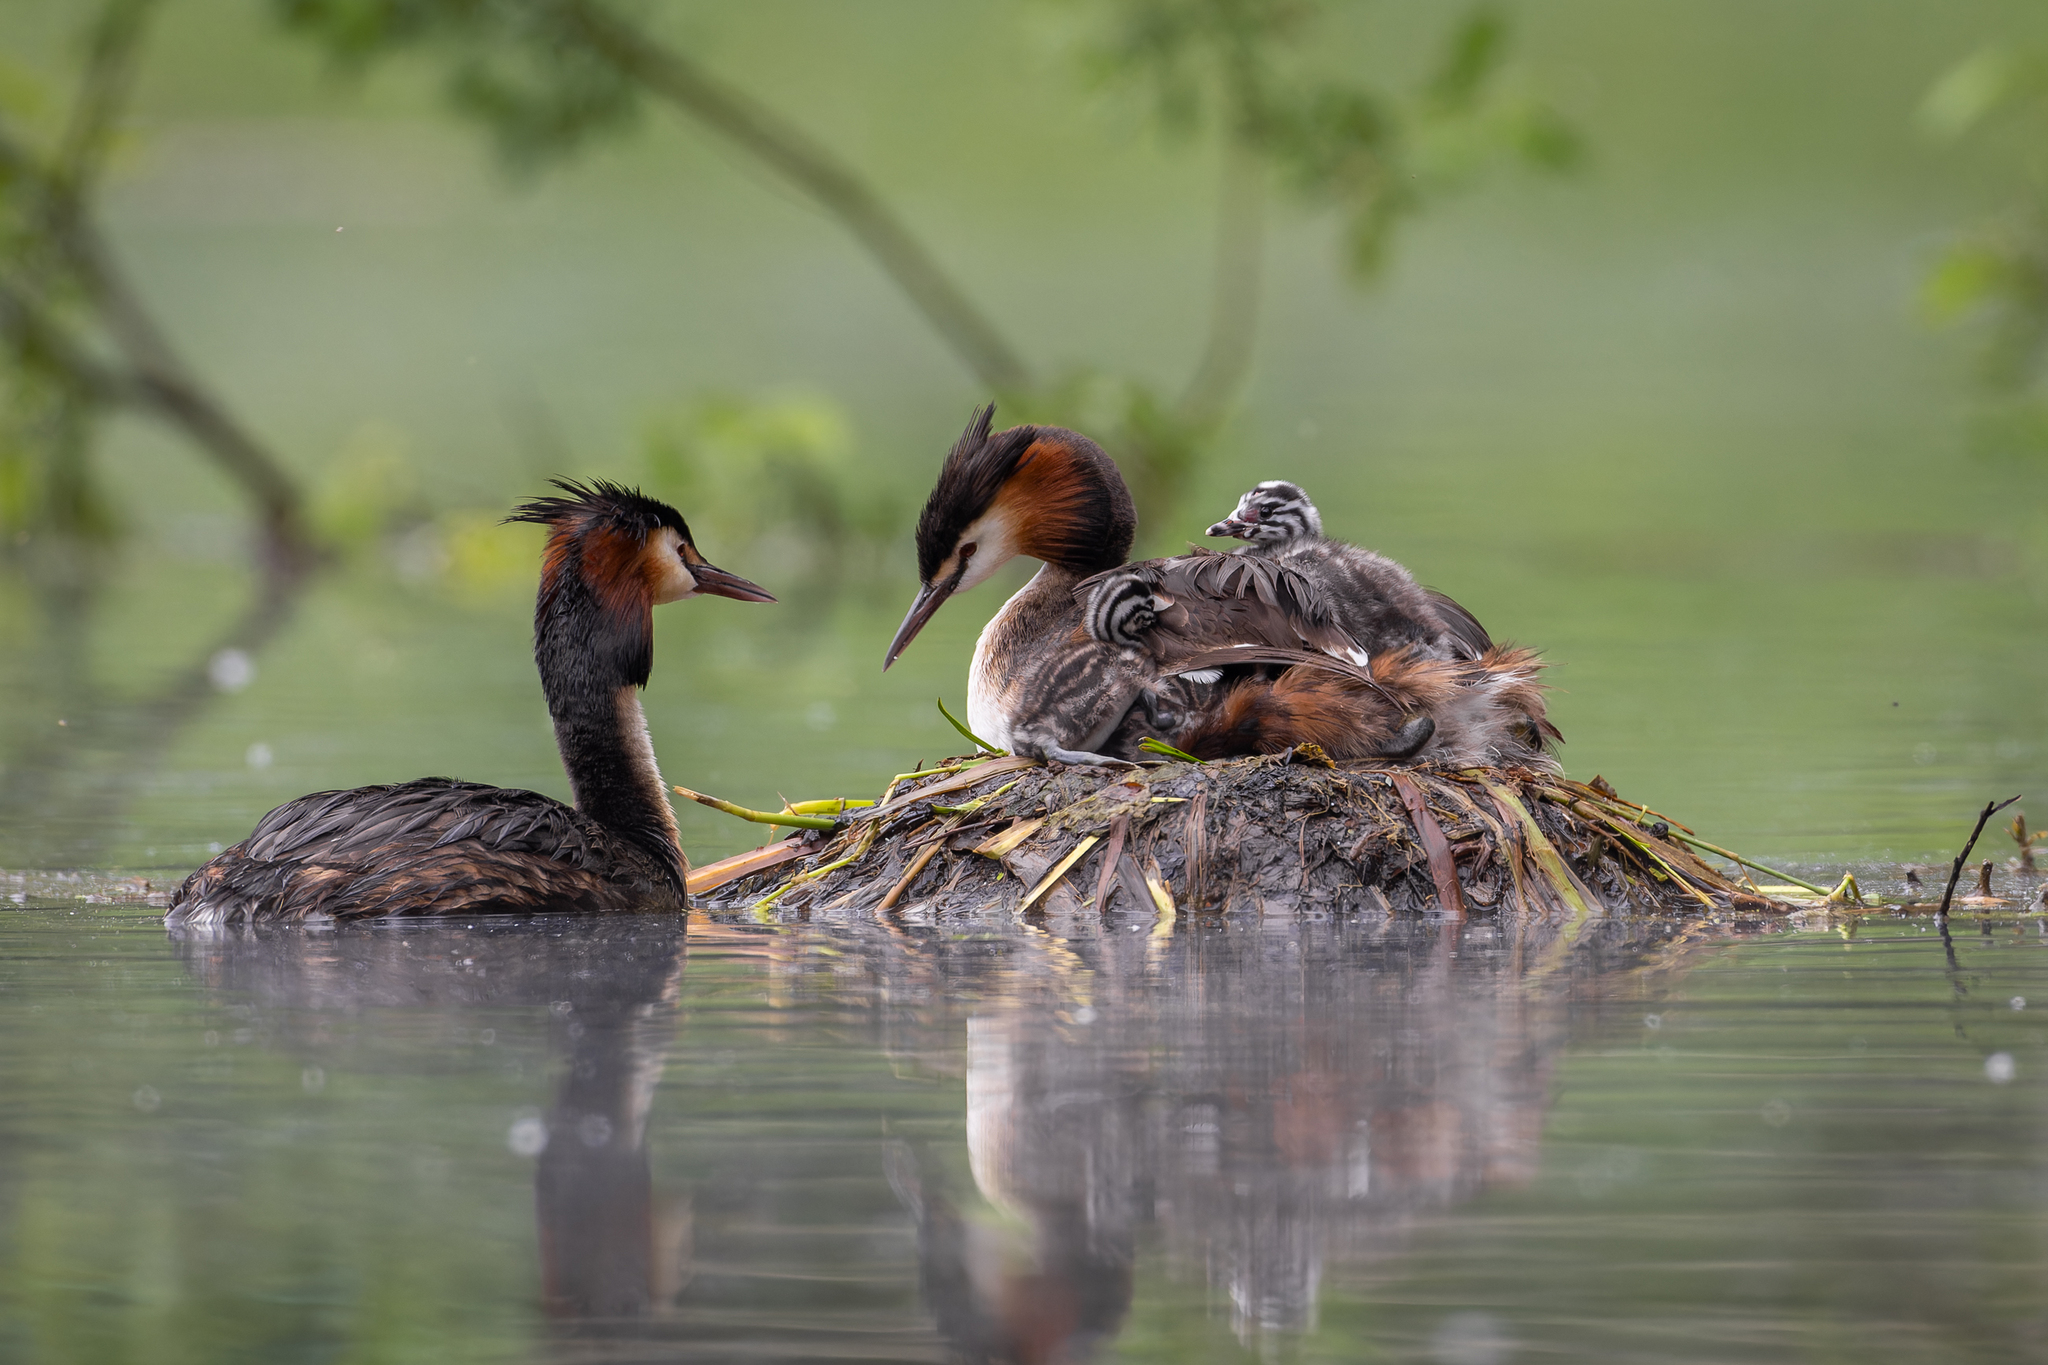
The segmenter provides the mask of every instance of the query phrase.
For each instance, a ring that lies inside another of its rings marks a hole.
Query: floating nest
[[[1287,754],[1210,763],[1173,762],[1138,769],[1052,766],[1017,757],[963,758],[896,780],[881,798],[775,844],[692,871],[690,885],[697,905],[804,914],[852,909],[921,916],[1137,912],[1160,919],[1223,910],[1437,915],[1776,912],[1793,908],[1703,863],[1693,847],[1736,859],[1660,813],[1626,802],[1598,778],[1590,785],[1520,769],[1448,769],[1331,761],[1311,745]]]

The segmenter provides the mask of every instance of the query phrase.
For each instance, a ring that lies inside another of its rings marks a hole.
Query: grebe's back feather
[[[316,794],[285,803],[265,816],[248,838],[215,858],[179,891],[179,920],[188,924],[230,924],[266,917],[271,907],[289,902],[298,916],[347,919],[393,915],[530,911],[593,912],[673,905],[680,897],[670,861],[541,793],[438,778]]]

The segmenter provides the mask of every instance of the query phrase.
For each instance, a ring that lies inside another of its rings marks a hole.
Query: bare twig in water
[[[1937,918],[1946,918],[1953,898],[1953,894],[1963,866],[1973,849],[1986,824],[1994,814],[2022,799],[2020,794],[2004,801],[1988,803],[1979,816],[1968,840],[1953,862],[1947,884],[1937,911]]]

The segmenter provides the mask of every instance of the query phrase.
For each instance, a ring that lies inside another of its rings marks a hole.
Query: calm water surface
[[[1165,931],[1133,918],[1059,936],[1025,924],[758,923],[746,918],[488,922],[194,936],[168,932],[146,905],[52,898],[45,878],[0,917],[0,1359],[28,1361],[1199,1360],[2040,1360],[2048,1357],[2048,947],[2038,922],[1877,918],[1854,926],[1598,924],[1572,942],[1556,926],[1201,919]]]

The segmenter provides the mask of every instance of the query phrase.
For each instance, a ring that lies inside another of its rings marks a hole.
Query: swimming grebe
[[[761,587],[706,563],[680,514],[664,503],[607,482],[555,482],[564,495],[525,503],[506,520],[548,527],[535,614],[535,657],[575,806],[533,792],[438,778],[308,795],[270,811],[247,838],[194,872],[171,897],[168,919],[175,924],[535,911],[679,910],[687,908],[686,862],[637,696],[652,670],[652,607],[705,593],[758,603],[775,600]]]
[[[1207,528],[1210,536],[1230,536],[1249,542],[1238,554],[1281,558],[1314,583],[1329,603],[1335,618],[1371,652],[1411,644],[1424,657],[1479,659],[1493,646],[1492,639],[1473,615],[1445,594],[1420,586],[1404,566],[1373,551],[1325,536],[1319,510],[1299,485],[1281,480],[1260,482],[1242,496],[1232,514]]]

